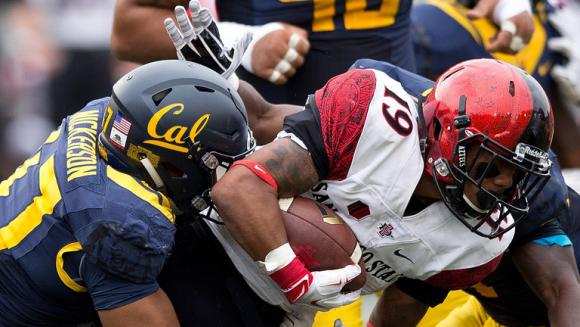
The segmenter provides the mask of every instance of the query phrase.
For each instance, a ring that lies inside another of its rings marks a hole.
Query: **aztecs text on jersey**
[[[6,180],[0,186],[0,325],[15,326],[65,325],[76,324],[94,318],[95,309],[110,309],[139,299],[157,290],[158,286],[155,280],[173,244],[174,218],[167,199],[138,180],[107,165],[97,151],[97,140],[104,120],[112,118],[107,110],[108,98],[89,102],[85,108],[65,119],[60,127],[51,134],[35,154],[27,160]]]

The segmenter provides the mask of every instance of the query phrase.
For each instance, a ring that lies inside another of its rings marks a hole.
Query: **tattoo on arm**
[[[269,144],[259,151],[266,155],[264,164],[276,180],[278,184],[278,192],[281,197],[291,196],[303,193],[309,190],[318,182],[319,178],[309,152],[298,145],[289,139],[282,139]]]

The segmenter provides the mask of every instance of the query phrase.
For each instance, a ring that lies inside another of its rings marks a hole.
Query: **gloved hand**
[[[345,285],[361,273],[361,269],[359,265],[354,263],[345,267],[338,269],[310,272],[295,254],[288,243],[287,243],[273,250],[266,256],[265,261],[260,263],[263,268],[280,287],[286,296],[289,302],[294,305],[302,311],[327,311],[332,308],[343,306],[354,302],[360,295],[360,290],[349,293],[342,293],[341,290]]]
[[[275,22],[260,26],[252,27],[253,35],[253,39],[248,48],[247,53],[243,59],[242,64],[244,68],[255,75],[268,80],[272,83],[279,85],[285,84],[289,78],[296,74],[297,69],[304,64],[304,59],[310,48],[307,31],[297,26],[288,24]]]
[[[177,55],[179,59],[195,62],[203,65],[219,73],[226,79],[231,77],[240,64],[245,51],[252,38],[251,33],[244,33],[240,39],[230,49],[226,49],[220,37],[218,29],[213,17],[206,8],[201,8],[199,1],[195,0],[191,0],[189,6],[191,18],[183,6],[175,6],[175,12],[178,28],[172,18],[165,18],[165,27],[177,51]]]
[[[491,38],[485,48],[489,52],[502,52],[511,54],[515,54],[523,48],[529,43],[534,31],[534,22],[530,7],[529,0],[479,0],[474,8],[466,13],[470,19],[488,18],[493,20],[501,29]]]

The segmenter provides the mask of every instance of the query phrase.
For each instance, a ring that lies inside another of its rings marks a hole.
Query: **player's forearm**
[[[212,189],[211,195],[227,228],[236,240],[255,261],[262,261],[271,250],[287,242],[286,236],[277,200],[277,193],[272,187],[260,179],[246,167],[233,167],[224,176]]]
[[[182,5],[187,6],[188,0],[162,0],[158,1],[150,0],[118,0],[115,10],[113,28],[111,38],[111,48],[115,56],[122,60],[144,63],[164,59],[171,59],[176,58],[176,51],[164,28],[163,22],[166,17],[174,17],[173,8],[177,5]]]
[[[108,310],[97,311],[101,322],[104,327],[176,327],[180,325],[171,302],[163,290],[159,289],[157,291],[141,299],[123,306]]]
[[[262,145],[271,142],[282,129],[283,125],[284,117],[293,113],[303,110],[303,106],[285,105],[274,105],[265,101],[261,95],[248,83],[241,81],[238,91],[245,105],[248,114],[250,127],[253,132],[258,144]]]
[[[580,313],[575,309],[580,301],[580,280],[572,246],[545,246],[530,242],[521,246],[513,252],[512,257],[516,266],[535,294],[540,298],[547,308],[550,321],[553,326],[577,326],[580,319]]]
[[[580,285],[577,281],[570,285],[563,285],[557,289],[549,299],[543,299],[547,307],[550,324],[551,326],[568,327],[578,326],[578,322],[580,322],[580,311],[576,309],[580,301]]]
[[[278,203],[278,198],[290,197],[301,194],[311,189],[318,182],[318,176],[309,152],[298,145],[292,140],[285,138],[269,144],[247,157],[247,162],[252,163],[245,167],[238,166],[231,168],[212,189],[211,195],[226,225],[234,237],[250,255],[253,259],[263,261],[267,254],[287,242],[287,238]]]

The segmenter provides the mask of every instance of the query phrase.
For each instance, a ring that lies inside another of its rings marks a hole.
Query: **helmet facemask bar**
[[[529,205],[537,196],[547,182],[550,176],[549,171],[551,165],[546,153],[533,147],[534,151],[529,151],[532,147],[522,143],[518,144],[515,152],[507,148],[483,134],[473,134],[464,138],[455,145],[451,163],[440,160],[433,171],[433,177],[436,185],[443,198],[444,202],[465,226],[478,235],[490,238],[495,238],[505,233],[515,226],[525,218],[529,209]],[[487,189],[483,185],[485,179],[493,177],[500,163],[514,169],[512,180],[512,187],[499,195]],[[478,187],[477,198],[483,209],[474,205],[465,194],[465,186],[470,183]],[[479,158],[485,152],[490,159],[486,164],[475,166]],[[450,175],[454,181],[451,185],[443,183],[440,179]],[[467,151],[475,154],[468,164],[466,157]],[[449,169],[436,169],[443,164]],[[533,153],[527,156],[522,149],[528,149],[527,153]],[[467,129],[465,134],[471,134]]]
[[[215,151],[206,152],[199,160],[201,168],[210,176],[210,183],[208,188],[203,191],[200,195],[194,197],[191,202],[192,205],[196,211],[196,214],[203,218],[219,224],[223,224],[222,222],[211,218],[211,213],[217,210],[211,199],[210,194],[211,188],[223,175],[229,168],[233,162],[243,159],[254,151],[256,147],[256,143],[251,130],[248,129],[248,141],[247,148],[244,152],[234,155],[230,155]],[[197,145],[192,145],[189,149],[193,149]]]

